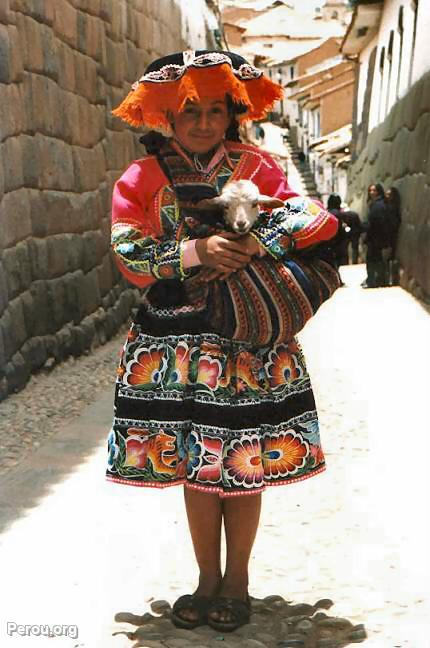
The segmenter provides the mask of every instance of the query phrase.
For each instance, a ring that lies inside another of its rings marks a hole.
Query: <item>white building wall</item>
[[[175,4],[179,5],[182,13],[182,38],[194,49],[206,49],[213,44],[207,42],[207,29],[214,30],[217,28],[217,22],[213,13],[204,0],[192,0],[192,2],[187,3],[180,0],[175,0]]]
[[[376,36],[361,53],[359,63],[358,87],[357,102],[357,123],[362,123],[364,100],[369,72],[369,64],[370,56],[373,50],[378,44],[378,39]]]
[[[426,72],[430,70],[430,3],[426,0],[422,0],[419,4],[418,13],[417,27],[415,51],[414,55],[412,75],[412,84],[422,77]]]
[[[362,112],[367,79],[369,57],[376,44],[377,50],[369,119],[369,131],[383,121],[396,101],[407,92],[411,84],[418,80],[424,73],[430,69],[430,6],[426,0],[421,0],[418,12],[417,30],[412,72],[411,76],[411,66],[413,42],[414,14],[413,2],[409,0],[385,0],[378,36],[360,53],[360,77],[358,91],[358,111],[357,116],[360,124],[362,117]],[[400,54],[399,10],[403,6],[403,40],[402,51]],[[389,72],[388,50],[391,30],[394,36],[390,76]],[[383,73],[381,78],[380,64],[381,51],[385,48]]]

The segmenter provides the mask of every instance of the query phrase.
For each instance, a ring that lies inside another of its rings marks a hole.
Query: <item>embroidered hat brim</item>
[[[242,111],[238,116],[239,121],[261,119],[283,95],[282,87],[265,76],[262,71],[252,66],[241,56],[231,52],[199,50],[195,51],[190,50],[163,57],[150,64],[141,78],[133,84],[132,89],[124,100],[112,113],[134,127],[146,126],[152,129],[168,132],[170,128],[167,112],[180,112],[188,101],[198,101],[204,98],[214,98],[223,97],[228,94],[234,103],[241,105]]]

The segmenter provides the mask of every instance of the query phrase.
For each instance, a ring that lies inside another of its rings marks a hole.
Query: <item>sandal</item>
[[[251,602],[248,594],[246,601],[224,597],[218,597],[212,601],[207,612],[207,622],[209,626],[218,631],[223,632],[231,632],[250,622],[251,608]],[[229,611],[233,620],[227,622],[217,621],[210,617],[209,614],[215,612]]]
[[[208,608],[211,602],[210,598],[205,596],[191,595],[182,595],[173,605],[171,620],[173,624],[177,627],[191,630],[207,623],[207,614]],[[198,613],[198,617],[192,620],[183,618],[179,613],[183,610],[195,611]]]

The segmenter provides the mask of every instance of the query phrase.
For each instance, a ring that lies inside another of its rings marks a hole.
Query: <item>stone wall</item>
[[[394,186],[400,191],[402,202],[402,222],[398,250],[398,255],[403,269],[401,283],[417,297],[426,301],[430,300],[430,72],[422,77],[401,100],[395,104],[385,120],[368,135],[363,148],[357,151],[358,156],[350,168],[348,203],[364,217],[367,209],[366,204],[367,188],[370,183],[381,182],[385,189]]]
[[[208,33],[198,26],[200,44],[185,43],[181,33],[189,34],[190,15],[185,20],[178,0],[0,0],[0,399],[24,386],[32,372],[60,361],[71,354],[79,355],[108,340],[127,318],[140,293],[121,278],[110,252],[110,203],[113,184],[132,159],[140,157],[144,152],[135,132],[109,113],[118,104],[151,59],[190,45],[195,47],[207,42]],[[193,12],[203,26],[204,0],[193,4]]]

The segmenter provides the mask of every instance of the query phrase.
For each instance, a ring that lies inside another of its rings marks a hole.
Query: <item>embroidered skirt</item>
[[[306,479],[323,471],[325,466],[313,393],[303,354],[296,339],[271,347],[253,347],[246,343],[229,340],[214,333],[200,333],[198,327],[177,327],[175,335],[147,321],[135,320],[130,329],[121,353],[115,390],[113,424],[108,437],[107,479],[121,484],[161,488],[179,484],[223,497],[259,493],[267,486],[287,484]]]

